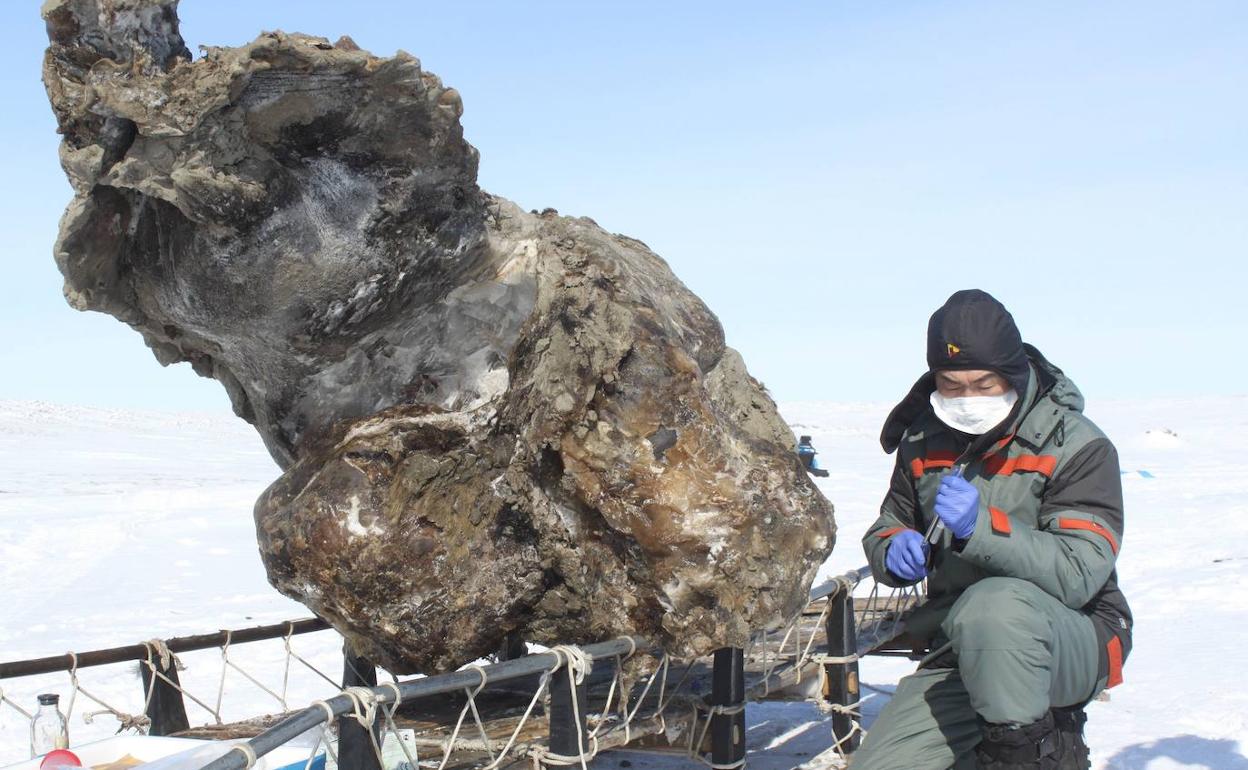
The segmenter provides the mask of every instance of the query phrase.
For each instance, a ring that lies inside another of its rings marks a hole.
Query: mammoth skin
[[[745,644],[752,630],[779,625],[803,608],[809,584],[834,543],[832,507],[806,476],[772,400],[725,341],[717,318],[643,242],[606,232],[590,219],[529,212],[477,188],[477,152],[462,138],[460,97],[408,54],[376,58],[351,43],[272,31],[239,48],[212,48],[194,62],[178,31],[176,0],[48,0],[43,9],[50,39],[43,76],[62,136],[61,162],[74,190],[54,251],[72,307],[109,313],[137,330],[162,364],[184,361],[225,386],[236,414],[254,425],[283,472],[254,508],[260,552],[272,584],[332,623],[359,653],[396,673],[444,671],[495,651],[510,632],[543,643],[585,643],[627,633],[647,636],[682,657]]]

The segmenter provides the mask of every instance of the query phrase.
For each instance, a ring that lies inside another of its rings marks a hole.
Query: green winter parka
[[[885,554],[892,537],[907,527],[924,534],[935,517],[934,505],[941,478],[958,464],[979,492],[979,510],[975,530],[966,541],[954,539],[945,527],[933,549],[928,578],[928,600],[907,619],[906,632],[935,646],[943,643],[939,625],[963,590],[984,577],[1003,576],[1026,580],[1093,620],[1100,648],[1100,672],[1107,688],[1120,683],[1122,666],[1131,648],[1132,614],[1117,584],[1115,564],[1123,539],[1123,506],[1118,456],[1111,441],[1082,413],[1084,399],[1073,383],[1029,344],[1025,346],[1031,366],[1029,385],[1003,426],[979,438],[949,428],[934,415],[928,400],[935,387],[932,372],[922,377],[886,421],[881,440],[886,452],[898,451],[894,472],[879,517],[863,538],[863,547],[876,580],[893,587],[907,584],[886,570]]]

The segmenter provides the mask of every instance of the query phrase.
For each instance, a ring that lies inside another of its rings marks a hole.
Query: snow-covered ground
[[[268,587],[254,544],[251,504],[278,472],[252,429],[230,415],[115,411],[30,402],[0,401],[0,659],[12,660],[302,617],[308,612]],[[1120,581],[1136,615],[1135,650],[1110,701],[1090,705],[1089,735],[1095,768],[1248,769],[1248,660],[1242,651],[1248,620],[1248,397],[1094,402],[1089,412],[1118,445],[1125,475],[1127,531],[1119,564]],[[837,507],[840,540],[822,575],[836,574],[863,564],[858,537],[874,517],[892,465],[875,440],[888,404],[788,403],[781,409],[797,433],[811,434],[830,476],[817,482]],[[826,721],[809,703],[765,703],[747,709],[751,767],[778,770],[806,762],[830,745]],[[133,664],[83,670],[83,688],[127,712],[142,711],[140,684]],[[906,660],[868,658],[861,664],[867,729],[896,681],[913,666]],[[284,654],[280,641],[234,647],[229,657],[272,688],[281,689]],[[226,720],[275,710],[275,699],[230,669],[222,713]],[[184,654],[186,688],[215,707],[222,662],[218,651]],[[0,681],[4,695],[33,710],[37,692],[69,692],[68,676],[63,674]],[[295,650],[334,676],[341,667],[337,637],[327,632],[295,638]],[[0,765],[25,758],[26,726],[15,710],[0,703]],[[81,714],[99,707],[79,697],[69,729],[75,742],[112,733],[117,723],[106,714],[85,725]],[[675,757],[632,753],[599,758],[598,766],[670,769],[696,766]],[[289,700],[293,706],[327,695],[327,686],[307,671],[292,670]],[[209,714],[189,703],[192,722],[211,721]]]

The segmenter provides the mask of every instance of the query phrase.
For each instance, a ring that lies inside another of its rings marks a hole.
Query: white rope
[[[834,731],[832,732],[833,742],[833,748],[844,760],[848,760],[848,753],[845,748],[845,744],[850,741],[853,736],[857,734],[861,734],[865,736],[866,732],[862,727],[858,719],[850,719],[850,730],[844,736],[838,737]]]
[[[353,719],[361,725],[366,727],[375,722],[375,716],[377,708],[377,696],[369,687],[359,686],[344,687],[341,693],[348,697],[352,704],[352,712],[343,716]]]
[[[784,652],[784,649],[789,640],[793,635],[795,630],[800,629],[800,614],[795,621],[787,627],[785,633],[776,649],[772,659],[772,665],[764,672],[763,679],[764,691],[763,695],[764,699],[770,692],[770,679],[774,671],[781,664],[781,656]]]
[[[229,659],[228,654],[232,632],[226,630],[227,638],[222,650],[222,656],[225,665],[234,669],[255,685],[278,701],[283,711],[290,711],[285,696],[285,678],[283,684],[283,693],[279,694],[265,685],[233,661]],[[222,692],[224,687],[224,669],[221,684]],[[288,656],[286,668],[289,669],[289,658]],[[220,695],[217,706],[220,710]]]
[[[8,698],[4,693],[3,688],[0,688],[0,704],[7,704],[20,713],[28,720],[33,720],[33,715],[22,707],[16,702]]]
[[[489,746],[490,739],[483,723],[476,705],[475,692],[468,702],[471,707],[471,712],[480,737],[487,750],[492,760],[495,758],[492,750]],[[481,666],[474,664],[470,664],[464,668],[477,671],[481,679],[481,682],[476,692],[479,693],[481,689],[485,687],[488,677],[486,670]]]
[[[176,670],[185,670],[185,666],[178,657],[170,649],[164,640],[154,638],[143,643],[150,657],[154,649],[160,660],[161,668],[168,670],[171,666],[176,667]]]
[[[876,695],[870,694],[853,703],[844,705],[833,703],[827,703],[823,704],[823,708],[828,712],[852,716],[861,718],[862,714],[858,710],[863,703]]]
[[[872,589],[862,607],[860,616],[856,620],[856,627],[860,630],[864,627],[868,613],[872,612],[879,595],[880,584],[878,581],[872,583]]]
[[[148,715],[159,679],[182,696],[198,705],[211,715],[217,725],[223,724],[221,713],[228,671],[231,667],[280,703],[284,710],[289,710],[287,697],[289,681],[290,661],[294,659],[337,688],[337,684],[312,664],[294,651],[290,642],[294,629],[294,623],[288,623],[284,644],[286,655],[281,692],[274,691],[230,658],[229,652],[232,641],[232,631],[224,630],[225,640],[221,648],[222,664],[215,707],[197,697],[165,672],[181,671],[186,668],[180,658],[171,651],[164,640],[152,639],[142,642],[147,655],[138,662],[150,675],[146,684],[142,713],[132,714],[117,708],[82,685],[77,672],[79,665],[78,655],[73,650],[66,653],[69,658],[68,676],[70,681],[70,690],[66,712],[66,722],[70,721],[76,710],[81,711],[78,705],[80,696],[99,706],[98,710],[81,712],[83,723],[91,724],[98,715],[110,714],[120,722],[117,732],[132,730],[144,733],[151,729],[151,721]],[[28,721],[33,721],[34,715],[9,697],[0,688],[0,709],[6,704]],[[329,753],[334,754],[326,733],[333,719],[332,711],[326,707],[327,723],[322,729],[322,738]],[[393,710],[386,710],[392,730],[398,738],[397,728],[393,724]],[[396,687],[396,702],[399,694]]]
[[[784,683],[783,673],[776,673],[783,667],[796,672],[798,685],[803,681],[807,664],[816,663],[821,683],[826,679],[826,665],[847,664],[860,660],[857,653],[837,656],[814,652],[819,629],[824,628],[838,594],[827,597],[808,634],[804,637],[805,616],[799,615],[786,626],[778,645],[769,644],[770,630],[764,629],[749,641],[745,655],[753,661],[763,663],[762,677],[750,690],[749,697],[765,697],[772,692],[774,678],[779,677],[778,683]],[[745,704],[711,706],[694,701],[694,728],[691,732],[687,752],[690,757],[716,770],[729,770],[743,766],[744,760],[723,765],[710,762],[700,753],[714,716],[738,714],[745,710]],[[886,599],[883,613],[878,608],[879,587],[877,583],[873,588],[872,597],[860,611],[864,618],[867,612],[875,611],[887,618],[891,614],[894,626],[900,622],[901,609],[905,598],[902,591],[895,591]],[[820,707],[832,712],[859,716],[854,710],[860,702],[847,706],[820,702]],[[851,586],[843,586],[847,601],[853,601]],[[837,747],[850,737],[846,736],[838,740]],[[857,722],[853,722],[855,730],[862,732]]]
[[[660,687],[656,695],[656,709],[646,718],[653,719],[657,717],[661,720],[661,730],[666,733],[666,723],[663,713],[667,704],[664,697],[666,686],[667,676],[670,669],[670,658],[665,652],[638,697],[637,702],[631,711],[627,711],[627,703],[625,703],[626,714],[625,721],[626,736],[631,737],[629,732],[631,724],[637,713],[641,708],[656,679],[660,682]],[[679,690],[692,668],[692,661],[684,673],[674,690]]]
[[[618,638],[628,642],[630,646],[628,652],[622,654],[622,656],[617,655],[617,660],[621,659],[626,660],[630,659],[635,654],[637,650],[636,640],[630,636],[623,636]]]
[[[892,589],[886,597],[881,598],[880,589],[881,584],[877,581],[872,584],[872,590],[860,608],[855,610],[856,624],[859,629],[860,645],[869,649],[881,643],[897,637],[904,629],[904,621],[907,600],[912,599],[915,605],[922,603],[924,596],[924,583]],[[861,630],[869,626],[866,634]]]
[[[561,664],[557,659],[556,664],[550,669],[544,672],[539,680],[539,685],[522,716],[506,742],[495,759],[480,770],[494,770],[507,756],[543,694],[547,693],[552,673],[558,669]]]
[[[833,597],[828,597],[824,604],[824,608],[818,616],[812,629],[811,635],[805,647],[802,652],[802,658],[806,660],[810,659],[815,640],[817,630],[826,626],[826,622],[833,604]]]
[[[462,728],[463,723],[470,708],[476,716],[475,698],[487,684],[488,676],[486,671],[479,666],[474,665],[465,667],[477,671],[481,681],[473,691],[465,686],[464,691],[467,696],[467,702],[461,710],[451,735],[446,742],[442,759],[438,766],[438,770],[444,770],[451,756],[455,742]],[[495,759],[491,751],[491,760]]]
[[[293,622],[287,622],[287,632],[283,638],[284,647],[286,652],[284,659],[283,674],[281,694],[281,700],[285,705],[288,692],[288,685],[292,656],[292,651],[290,645],[290,639],[294,630]],[[289,710],[285,706],[283,710]]]
[[[257,761],[257,757],[253,748],[246,742],[233,744],[229,751],[238,751],[243,754],[246,760],[245,769],[246,770],[254,766]]]
[[[289,663],[292,658],[297,661],[316,674],[337,690],[340,686],[340,684],[302,657],[294,652],[290,642],[294,624],[290,624],[288,632],[284,639],[284,644],[287,655],[286,662],[289,670]]]
[[[217,725],[223,724],[219,711],[220,705],[214,709],[167,676],[162,669],[157,667],[153,659],[152,648],[152,642],[145,642],[144,645],[147,650],[147,658],[142,664],[148,668],[152,676],[147,697],[150,702],[157,677],[176,690],[182,695],[188,698],[212,715]],[[185,670],[185,667],[178,658],[170,653],[172,661],[177,670]]]
[[[337,756],[330,743],[328,735],[329,728],[336,717],[330,705],[324,700],[317,700],[312,703],[310,707],[321,707],[326,715],[325,721],[321,724],[321,731],[317,742],[313,747],[312,751],[305,765],[304,770],[310,770],[311,765],[315,758],[317,749],[324,745],[329,756],[337,763]],[[419,770],[414,766],[412,770]]]
[[[402,696],[397,681],[382,683],[381,687],[389,687],[393,693],[393,704],[387,709],[383,707],[382,712],[384,716],[386,729],[393,735],[404,755],[412,770],[419,770],[419,749],[414,744],[415,756],[410,752],[405,744],[393,718],[402,703]]]
[[[624,734],[625,744],[631,740],[633,723],[659,682],[655,709],[645,717],[659,719],[666,730],[663,712],[670,705],[692,670],[693,662],[688,666],[673,692],[667,693],[670,661],[665,654],[659,661],[633,703],[623,669],[623,661],[636,652],[636,644],[630,639],[629,650],[616,656],[616,670],[601,713],[586,716],[595,728],[587,734],[583,731],[581,715],[586,706],[575,691],[575,686],[584,682],[593,665],[592,659],[579,648],[568,646],[551,649],[556,661],[541,677],[531,699],[505,741],[490,739],[482,723],[477,724],[482,740],[467,742],[461,738],[464,723],[476,705],[475,698],[488,682],[488,672],[475,666],[465,667],[477,671],[481,679],[476,688],[465,688],[467,700],[448,739],[436,742],[417,739],[416,746],[429,745],[442,747],[442,759],[438,766],[444,769],[454,751],[466,749],[488,752],[492,758],[478,770],[498,770],[514,751],[539,702],[549,694],[552,675],[562,667],[568,668],[573,704],[573,718],[577,721],[579,745],[584,748],[583,754],[563,755],[539,745],[525,750],[535,767],[580,765],[586,770],[588,761],[599,753],[606,736]],[[399,696],[398,686],[387,684],[395,693],[396,704],[382,713],[393,715]],[[393,726],[386,727],[394,733],[405,753],[407,748]],[[620,722],[611,722],[611,716],[618,707]],[[408,755],[409,762],[420,759]]]
[[[566,766],[580,764],[582,770],[588,770],[587,761],[597,755],[599,743],[595,733],[585,735],[578,693],[578,686],[584,683],[586,677],[592,670],[594,661],[591,656],[578,647],[570,645],[557,645],[550,650],[560,662],[556,668],[561,667],[567,669],[572,715],[576,731],[576,745],[579,753],[572,755],[559,754],[546,747],[537,747],[530,753],[539,764]]]
[[[149,669],[149,673],[156,670],[153,665],[153,648],[157,649],[161,662],[162,671],[167,670],[176,660],[165,644],[161,641],[157,647],[150,642],[144,643],[146,654],[146,663]],[[149,678],[147,690],[145,695],[144,710],[145,714],[149,711],[158,679],[152,672]]]
[[[531,753],[538,764],[563,765],[584,764],[599,753],[599,734],[607,724],[618,691],[619,696],[618,705],[621,720],[619,724],[612,726],[608,733],[623,732],[625,745],[631,742],[632,721],[660,671],[666,672],[666,659],[655,669],[638,699],[637,706],[630,710],[627,703],[627,687],[625,682],[624,661],[632,657],[637,651],[635,640],[626,636],[621,638],[629,642],[629,650],[615,656],[615,669],[601,715],[587,717],[596,723],[588,735],[588,750],[576,755],[565,755],[554,753],[547,748],[536,749]],[[586,747],[586,736],[581,732],[580,704],[576,687],[592,669],[594,661],[580,649],[572,646],[561,646],[554,651],[561,665],[568,665],[573,709],[573,718],[577,727],[578,747]]]
[[[350,699],[352,704],[352,712],[344,715],[345,718],[353,719],[364,729],[368,736],[379,766],[384,766],[381,748],[373,728],[375,724],[378,704],[378,696],[369,687],[359,686],[343,688],[342,693]]]
[[[701,749],[704,743],[715,716],[720,715],[734,715],[744,713],[746,709],[746,702],[731,704],[723,704],[711,705],[697,699],[693,704],[694,711],[693,715],[694,729],[690,731],[691,739],[686,751],[688,757],[716,770],[729,770],[744,766],[745,762],[744,758],[733,763],[721,764],[714,763],[703,756]],[[700,718],[698,712],[705,712],[707,715],[705,721]]]
[[[689,742],[685,749],[686,756],[691,759],[705,766],[720,770],[730,770],[745,766],[745,758],[732,763],[715,763],[703,755],[701,749],[705,742],[706,735],[711,724],[713,713],[703,722],[698,718],[698,710],[714,711],[716,707],[709,707],[703,702],[698,700],[693,702],[693,710],[691,715],[693,726],[689,733]],[[701,721],[701,730],[698,726]]]
[[[318,707],[322,708],[326,715],[326,723],[332,722],[336,717],[331,707],[327,701],[323,700],[315,700],[309,707]]]
[[[597,722],[590,734],[594,738],[607,722],[618,689],[621,697],[620,704],[621,714],[624,718],[623,727],[625,734],[625,744],[630,743],[630,727],[627,717],[627,706],[624,702],[625,690],[623,662],[635,652],[635,644],[632,644],[628,653],[615,656],[615,670],[603,709],[602,714],[596,717],[589,717]]]
[[[543,759],[546,764],[570,765],[579,762],[583,770],[587,770],[586,744],[581,717],[581,706],[578,695],[578,685],[583,683],[588,673],[592,672],[593,658],[579,648],[569,645],[556,645],[552,650],[568,673],[570,699],[572,708],[572,717],[576,730],[578,755],[563,755],[552,752],[548,749],[543,752]],[[597,738],[591,735],[593,747],[589,752],[588,759],[597,754]]]
[[[666,708],[676,696],[683,684],[687,681],[689,676],[692,672],[695,661],[690,661],[681,677],[672,689],[672,693],[663,700],[663,695],[666,690],[666,677],[660,681],[660,699],[657,711],[657,715],[661,717],[666,710]]]
[[[854,703],[845,705],[825,702],[820,702],[819,707],[822,712],[850,716],[850,728],[847,734],[838,738],[834,729],[832,735],[834,742],[832,747],[842,759],[848,760],[848,755],[843,746],[857,733],[865,736],[866,732],[861,726],[860,721],[862,717],[860,710],[862,704],[876,695],[873,693],[861,698]]]
[[[76,671],[78,664],[76,652],[68,651],[66,654],[71,658],[70,664],[69,675],[71,682],[71,687],[70,696],[66,708],[66,713],[65,720],[68,725],[72,716],[79,688],[77,680]]]
[[[318,740],[313,746],[307,760],[304,763],[303,770],[310,770],[317,757],[318,750],[324,745],[327,752],[332,756],[335,763],[337,763],[337,757],[330,747],[328,742],[327,729],[326,725],[321,725],[321,731]],[[414,765],[412,770],[417,770]]]
[[[574,684],[582,684],[588,674],[592,672],[593,664],[593,658],[579,647],[568,645],[556,645],[550,651],[560,658],[562,665],[567,667],[570,677]]]
[[[226,675],[228,670],[228,651],[232,637],[232,631],[226,629],[224,632],[226,636],[225,641],[222,647],[222,667],[219,684],[216,707],[213,713],[218,717],[218,723],[220,723],[219,713],[221,708]]]
[[[622,663],[636,653],[636,642],[629,636],[629,651],[616,656],[616,667],[600,713],[582,716],[585,706],[577,689],[592,669],[594,660],[577,646],[561,645],[550,649],[557,662],[540,677],[538,687],[505,741],[490,738],[475,699],[488,683],[488,671],[476,665],[464,667],[478,672],[479,683],[464,688],[466,701],[448,738],[438,744],[417,740],[416,745],[442,745],[442,756],[436,768],[446,770],[452,753],[470,746],[461,738],[467,717],[471,714],[481,742],[472,741],[471,749],[487,751],[491,760],[479,770],[497,770],[515,749],[541,698],[549,696],[551,675],[560,668],[567,667],[572,709],[581,754],[561,755],[539,746],[526,751],[536,765],[580,765],[583,770],[599,751],[600,737],[623,735],[625,745],[631,741],[633,726],[658,683],[653,708],[644,718],[663,720],[666,729],[665,713],[680,693],[696,662],[691,661],[674,687],[670,685],[671,663],[667,654],[662,656],[635,697]],[[821,676],[825,666],[858,662],[858,653],[836,656],[813,652],[818,635],[834,604],[829,597],[807,634],[804,615],[788,626],[777,645],[766,644],[769,632],[762,632],[763,650],[750,658],[765,663],[764,694],[771,692],[771,680],[782,665],[796,664],[799,682],[803,679],[805,663],[819,664]],[[351,718],[368,725],[376,724],[378,705],[385,721],[383,732],[394,735],[409,763],[416,768],[420,767],[419,750],[414,757],[400,735],[394,717],[402,701],[397,683],[386,683],[393,693],[393,702],[362,687],[353,694]],[[744,704],[710,706],[695,703],[689,755],[715,770],[736,770],[745,762],[721,764],[710,762],[696,751],[704,740],[714,716],[739,714],[746,709]],[[880,605],[878,584],[873,587],[872,598],[854,613],[863,617],[873,612],[895,628],[908,594],[918,591],[893,591]],[[861,718],[856,710],[867,697],[851,705],[820,704],[826,711]],[[862,731],[859,721],[851,720],[851,733],[842,737],[835,736],[837,751],[843,754],[843,743]],[[296,659],[330,682],[325,675],[297,656],[290,647],[287,635],[288,660]],[[328,704],[318,701],[332,721]],[[381,747],[370,731],[376,753]],[[757,636],[748,645],[757,651]]]
[[[629,636],[628,641],[628,650],[616,656],[616,667],[600,713],[584,714],[589,705],[577,691],[593,668],[594,660],[579,647],[562,644],[551,649],[557,663],[543,674],[530,702],[502,747],[488,735],[476,698],[488,683],[489,673],[478,665],[464,667],[478,672],[479,684],[463,688],[467,699],[445,744],[437,770],[446,770],[451,754],[458,750],[469,713],[491,761],[480,770],[497,770],[516,746],[537,705],[550,691],[550,675],[566,666],[579,754],[563,755],[538,747],[527,752],[538,764],[580,766],[580,770],[588,770],[588,762],[599,753],[600,738],[610,735],[629,744],[636,721],[655,690],[653,709],[644,718],[664,720],[666,712],[678,696],[687,703],[681,689],[693,669],[693,660],[674,687],[670,684],[671,661],[663,654],[634,699],[635,674],[625,672],[623,663],[637,652],[637,643]],[[210,707],[161,673],[173,666],[184,668],[163,642],[154,639],[145,644],[149,652],[145,664],[152,672],[146,700],[150,705],[157,676],[208,711],[221,724],[220,712],[229,667],[234,669],[286,708],[292,658],[332,685],[334,681],[294,651],[291,642],[294,626],[289,623],[283,642],[286,653],[280,694],[264,685],[230,658],[232,632],[226,630],[221,652],[223,662],[215,708]],[[817,637],[834,603],[829,597],[808,633],[802,614],[786,628],[777,645],[768,644],[769,631],[762,632],[763,649],[757,654],[764,664],[762,684],[764,697],[777,685],[770,680],[780,671],[780,683],[792,676],[780,668],[795,663],[800,684],[805,663],[813,662],[822,666],[852,663],[860,659],[857,654],[837,656],[813,653]],[[403,699],[397,683],[385,682],[394,698],[363,688],[345,688],[353,709],[346,715],[366,728],[379,760],[383,743],[373,729],[378,725],[378,710],[384,722],[379,735],[392,734],[412,767],[420,770],[419,750],[413,757],[394,720]],[[709,706],[695,704],[691,737],[706,737],[713,717],[740,714],[745,704]],[[892,592],[884,602],[858,610],[864,615],[878,612],[885,628],[899,626],[902,606],[914,590]],[[320,740],[304,768],[309,767],[322,743],[332,756],[328,731],[335,718],[327,701],[315,701],[327,713]],[[112,708],[77,685],[71,695],[69,711],[72,715],[77,692],[99,703],[121,720],[129,716]],[[825,704],[829,711],[861,718],[855,710],[866,698],[848,706]],[[734,770],[745,763],[713,764],[694,751],[693,756],[715,770]],[[0,700],[30,719],[31,714],[0,692]],[[849,735],[836,739],[837,748],[862,728],[855,720]],[[234,746],[248,757],[248,768],[256,761],[249,746]],[[758,636],[749,641],[748,648],[757,650]],[[70,677],[76,682],[76,655]],[[879,600],[879,585],[873,587],[872,596]]]
[[[67,723],[72,714],[77,697],[79,693],[101,706],[101,710],[84,713],[83,718],[84,723],[89,724],[93,723],[94,717],[105,713],[112,714],[119,722],[118,734],[127,728],[142,732],[150,727],[150,719],[145,714],[135,715],[117,709],[82,687],[77,677],[78,658],[75,652],[67,652],[71,659],[71,665],[69,671],[71,690],[66,717]],[[150,702],[153,688],[149,685],[144,711]]]

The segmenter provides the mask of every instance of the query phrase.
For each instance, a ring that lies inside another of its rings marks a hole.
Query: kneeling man
[[[928,601],[907,621],[907,633],[928,642],[931,651],[914,674],[903,678],[852,761],[853,770],[946,770],[952,766],[999,770],[1089,767],[1083,735],[1083,706],[1101,690],[1121,682],[1121,667],[1131,647],[1131,613],[1116,581],[1115,562],[1123,542],[1123,505],[1117,453],[1109,439],[1082,413],[1083,399],[1073,382],[1022,339],[1010,313],[985,291],[958,291],[931,318],[928,329],[927,372],[889,416],[880,438],[886,452],[897,451],[897,463],[879,517],[862,541],[876,580],[895,587],[928,579]]]

